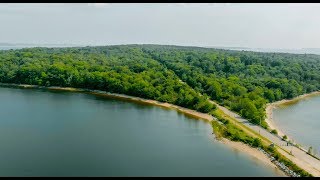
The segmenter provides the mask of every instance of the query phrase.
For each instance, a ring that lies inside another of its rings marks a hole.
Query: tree
[[[285,134],[282,138],[283,140],[287,140],[288,138]]]
[[[274,129],[270,131],[272,132],[270,133],[274,134],[278,135],[278,134],[277,130]]]
[[[171,103],[203,112],[208,112],[215,108],[204,96],[208,95],[210,99],[215,100],[220,104],[238,113],[252,122],[267,127],[263,120],[265,116],[265,107],[267,103],[287,98],[292,98],[307,92],[320,90],[320,77],[319,73],[320,65],[320,55],[308,55],[273,53],[246,52],[205,48],[171,46],[153,45],[122,45],[120,46],[84,47],[64,48],[33,48],[5,51],[0,51],[0,83],[20,83],[47,86],[68,86],[91,89],[95,89],[136,96]]]
[[[254,138],[252,144],[253,147],[261,147],[262,145],[261,139],[257,138]]]

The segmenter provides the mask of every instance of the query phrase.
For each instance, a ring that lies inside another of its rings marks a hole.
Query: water
[[[273,114],[274,123],[286,134],[290,137],[295,140],[295,142],[302,145],[308,149],[311,145],[313,148],[315,153],[319,155],[320,153],[320,134],[319,130],[320,124],[320,97],[319,95],[313,96],[299,101],[293,104],[280,106],[279,108],[274,109]]]
[[[0,50],[12,50],[25,48],[26,47],[20,46],[0,46]]]
[[[282,172],[266,165],[245,153],[234,150],[227,146],[215,141],[211,134],[211,127],[204,121],[191,118],[172,110],[100,97],[92,95],[78,93],[46,91],[41,90],[0,88],[0,176],[281,176]]]
[[[81,47],[81,45],[53,45],[47,44],[49,45],[44,45],[38,44],[40,45],[34,44],[32,45],[19,45],[5,46],[1,46],[0,44],[0,50],[14,50],[26,48],[42,47],[52,48],[57,47]]]

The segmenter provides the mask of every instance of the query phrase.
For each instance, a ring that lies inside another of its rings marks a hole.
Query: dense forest
[[[267,103],[287,98],[292,98],[305,93],[320,90],[320,55],[307,54],[267,53],[256,52],[223,50],[206,48],[154,45],[120,45],[118,46],[82,47],[62,48],[28,48],[17,50],[0,51],[0,82],[5,83],[29,84],[47,86],[63,86],[103,90],[110,92],[126,94],[170,103],[208,113],[216,107],[207,100],[211,99],[237,112],[254,123],[265,125],[264,121],[265,115],[265,107]]]

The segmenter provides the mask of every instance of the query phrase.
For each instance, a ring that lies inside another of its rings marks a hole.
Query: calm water
[[[283,174],[279,171],[266,166],[254,158],[244,153],[236,151],[214,140],[211,134],[211,128],[206,122],[190,118],[173,110],[162,109],[158,107],[143,105],[78,93],[62,92],[53,92],[38,90],[0,88],[0,170],[0,176],[279,176]]]
[[[298,143],[308,148],[308,147],[312,146],[315,151],[319,156],[320,152],[320,133],[319,129],[320,125],[320,97],[319,95],[313,96],[300,101],[294,104],[286,106],[282,106],[278,108],[273,111],[273,115],[274,123],[281,128],[283,132],[294,139]]]
[[[18,46],[0,46],[0,50],[4,50],[17,49],[21,49],[26,47]]]

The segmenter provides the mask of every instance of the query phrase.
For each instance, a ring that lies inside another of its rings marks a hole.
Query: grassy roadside
[[[250,129],[237,121],[237,120],[227,115],[222,111],[223,110],[218,109],[211,112],[210,114],[216,117],[219,122],[215,121],[212,121],[212,125],[213,131],[218,139],[223,137],[229,139],[233,141],[239,141],[249,145],[250,146],[256,148],[260,148],[267,152],[272,156],[278,161],[286,165],[288,168],[304,177],[311,177],[313,176],[295,164],[290,160],[280,153],[277,149],[281,147],[270,147],[271,141],[255,132]],[[286,151],[288,154],[290,153]]]
[[[216,109],[216,110],[211,112],[210,114],[217,118],[218,120],[222,122],[224,121],[228,121],[228,122],[233,124],[233,125],[249,135],[255,137],[260,138],[264,143],[271,144],[271,141],[252,130],[235,119],[226,114],[221,110],[220,109]]]

